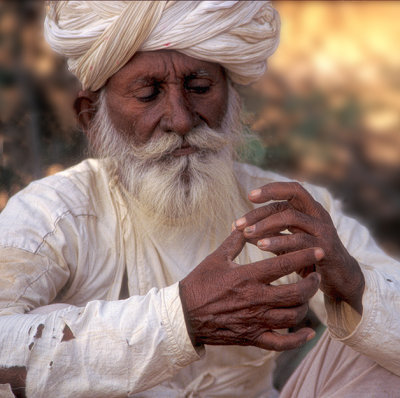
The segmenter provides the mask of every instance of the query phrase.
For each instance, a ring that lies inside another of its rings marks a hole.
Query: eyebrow
[[[198,70],[189,74],[188,76],[189,78],[202,77],[209,77],[210,75],[210,74],[207,70],[201,69],[199,70]]]
[[[145,77],[141,77],[133,80],[127,85],[128,89],[132,88],[133,87],[138,84],[141,84],[150,85],[159,80],[157,77],[153,76],[147,76]],[[193,72],[192,72],[186,76],[186,79],[191,79],[205,77],[210,77],[210,73],[206,70],[204,69],[200,69]]]
[[[155,84],[156,81],[157,83],[157,79],[154,77],[149,76],[145,77],[142,77],[135,79],[131,81],[126,85],[126,89],[129,91],[130,90],[134,90],[136,86],[149,86]]]
[[[152,83],[157,80],[155,77],[143,77],[134,80],[129,83],[129,87],[130,86],[137,84],[147,84]]]

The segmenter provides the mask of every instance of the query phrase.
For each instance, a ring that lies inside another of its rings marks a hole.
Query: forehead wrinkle
[[[155,72],[157,73],[150,73],[145,76],[136,78],[128,84],[128,88],[131,88],[136,85],[150,85],[157,81],[167,80],[170,76],[171,72],[161,73]],[[187,73],[183,73],[184,77],[195,78],[210,77],[210,73],[204,69],[200,69]],[[174,76],[178,78],[177,73],[175,68],[173,67],[174,72]]]
[[[129,88],[130,88],[136,85],[146,85],[154,83],[155,80],[158,80],[153,76],[145,76],[133,80],[129,82],[128,87]]]
[[[171,61],[168,68],[168,60],[162,60],[162,62],[156,64],[154,70],[147,70],[141,75],[135,77],[128,83],[127,88],[132,89],[136,86],[142,86],[151,85],[156,82],[179,81],[183,79],[206,78],[211,78],[214,74],[205,67],[203,66],[192,67],[185,65],[181,66],[177,63]]]

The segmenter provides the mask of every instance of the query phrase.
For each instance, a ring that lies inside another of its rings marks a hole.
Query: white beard
[[[243,197],[239,190],[233,171],[233,161],[236,147],[241,143],[242,137],[240,117],[240,100],[233,88],[229,86],[228,107],[220,128],[214,131],[205,124],[194,129],[183,138],[188,144],[197,149],[195,153],[184,156],[175,157],[171,153],[182,145],[183,137],[174,133],[165,133],[156,139],[151,139],[143,145],[134,144],[134,140],[116,130],[108,115],[105,90],[101,91],[97,112],[90,129],[89,136],[95,155],[100,158],[107,159],[109,169],[113,175],[117,177],[125,193],[130,211],[134,213],[141,209],[155,225],[182,225],[203,226],[209,222],[225,224],[244,212]]]

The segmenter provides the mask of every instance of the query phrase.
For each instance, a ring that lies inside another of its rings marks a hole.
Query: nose
[[[196,126],[198,117],[196,115],[185,95],[176,87],[169,90],[165,95],[164,113],[160,123],[161,129],[165,132],[174,132],[177,134],[184,136]]]

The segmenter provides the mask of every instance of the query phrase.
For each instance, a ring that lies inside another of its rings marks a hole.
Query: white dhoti
[[[400,397],[400,377],[383,368],[371,359],[355,351],[341,342],[332,340],[326,331],[318,343],[310,352],[292,375],[281,392],[280,398],[361,398],[368,397],[391,398]]]

